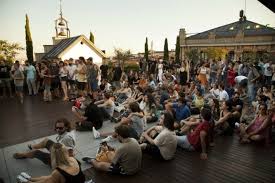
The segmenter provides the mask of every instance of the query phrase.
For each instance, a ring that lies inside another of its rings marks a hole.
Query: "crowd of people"
[[[162,60],[153,59],[148,62],[141,62],[138,70],[123,71],[119,62],[112,69],[103,63],[100,67],[93,63],[92,57],[85,60],[82,56],[78,59],[55,62],[38,62],[35,67],[26,62],[25,66],[21,66],[17,63],[10,69],[3,70],[5,64],[1,61],[0,74],[1,83],[12,93],[9,84],[9,78],[13,78],[16,90],[23,99],[22,88],[25,77],[30,95],[35,95],[39,92],[39,88],[43,88],[44,101],[52,101],[52,94],[58,97],[58,91],[62,90],[64,100],[73,100],[72,111],[78,120],[75,124],[75,129],[79,131],[92,131],[95,139],[103,138],[96,157],[83,157],[83,161],[90,164],[96,169],[122,175],[132,175],[139,171],[141,167],[142,154],[146,153],[156,158],[164,161],[173,159],[178,148],[200,153],[200,158],[205,161],[208,157],[208,151],[210,147],[215,148],[215,138],[221,138],[218,136],[231,136],[238,133],[240,143],[258,142],[268,146],[272,139],[272,129],[275,123],[275,100],[274,96],[275,82],[275,64],[270,61],[257,61],[247,60],[242,62],[225,60],[202,60],[195,64],[191,65],[186,61],[176,64],[172,61],[168,62]],[[58,182],[69,182],[82,183],[84,179],[79,165],[74,157],[75,137],[70,134],[71,127],[67,119],[60,119],[55,123],[55,128],[59,135],[56,142],[46,139],[38,144],[28,145],[30,151],[25,153],[17,153],[13,156],[18,159],[27,158],[38,158],[53,168],[53,173],[44,179],[54,179]],[[18,178],[22,182],[43,182],[41,178],[32,178],[23,172]],[[103,123],[114,123],[114,130],[109,132],[98,132]],[[107,142],[118,140],[122,145],[117,149],[110,147]],[[38,150],[46,147],[50,153],[44,153]],[[148,123],[153,123],[152,127],[148,128]]]

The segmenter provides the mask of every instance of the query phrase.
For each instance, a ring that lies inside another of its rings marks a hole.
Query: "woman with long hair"
[[[151,94],[149,93],[145,95],[144,98],[139,105],[141,109],[144,113],[146,118],[146,121],[150,123],[151,122],[156,122],[158,118],[156,115],[157,110],[156,105],[157,107],[156,102],[154,96]]]
[[[267,111],[267,106],[264,104],[260,104],[259,109],[259,115],[257,115],[255,119],[247,126],[246,124],[240,124],[240,142],[243,143],[248,143],[251,141],[259,141],[263,139],[268,135],[266,135],[268,132],[268,128],[267,128],[270,123],[271,119],[271,114],[269,117]]]
[[[52,148],[51,151],[51,167],[53,171],[50,175],[46,176],[36,177],[32,177],[25,173],[21,173],[18,177],[17,175],[17,180],[21,183],[33,183],[31,182],[44,183],[54,182],[59,183],[84,183],[85,181],[85,176],[82,171],[80,165],[80,163],[74,158],[70,156],[69,155],[68,151],[65,147],[65,146],[59,143],[55,143]]]

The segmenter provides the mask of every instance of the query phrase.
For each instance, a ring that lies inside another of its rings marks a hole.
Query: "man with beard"
[[[51,154],[50,154],[52,147],[56,142],[59,143],[65,145],[68,150],[70,156],[73,156],[73,150],[75,146],[75,139],[74,134],[71,133],[71,126],[70,122],[66,119],[64,118],[60,118],[62,119],[57,120],[55,124],[55,129],[58,135],[57,134],[56,140],[57,141],[55,142],[46,138],[39,143],[37,144],[29,144],[28,147],[30,150],[29,152],[21,153],[16,153],[12,156],[16,159],[36,158],[42,161],[43,163],[47,165],[51,165]],[[45,148],[49,151],[49,153],[41,151],[38,149],[42,149]]]

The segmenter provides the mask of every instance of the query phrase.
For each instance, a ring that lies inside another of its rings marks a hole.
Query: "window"
[[[249,24],[246,28],[246,29],[250,29],[251,28]]]
[[[255,27],[256,29],[260,28],[260,25],[256,25]]]
[[[234,30],[234,29],[233,25],[232,28],[231,26],[229,30]]]

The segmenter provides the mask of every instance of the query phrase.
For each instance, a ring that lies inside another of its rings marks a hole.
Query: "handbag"
[[[111,163],[115,153],[115,150],[111,147],[106,144],[108,143],[105,143],[101,144],[101,145],[96,156],[96,160],[99,162],[106,162]]]

